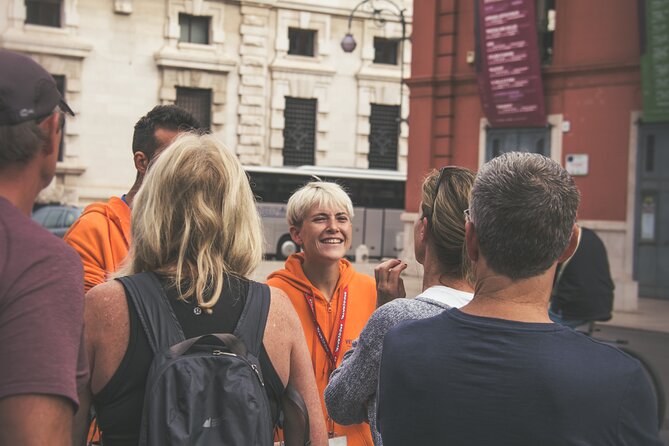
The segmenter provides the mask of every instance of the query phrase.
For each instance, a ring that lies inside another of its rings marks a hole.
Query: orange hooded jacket
[[[87,207],[79,218],[64,236],[64,241],[75,249],[80,256],[84,267],[84,287],[86,291],[106,280],[109,274],[115,272],[127,255],[130,242],[131,212],[130,208],[121,198],[113,197],[106,203],[93,203]]]
[[[342,259],[339,264],[340,276],[332,301],[328,302],[320,291],[312,285],[305,275],[302,268],[304,256],[301,252],[290,256],[285,264],[285,269],[274,272],[268,277],[267,284],[283,290],[289,297],[300,318],[311,357],[320,398],[328,429],[332,429],[332,422],[328,419],[323,394],[332,370],[327,356],[317,336],[310,307],[305,297],[305,293],[313,296],[316,318],[331,349],[334,352],[343,301],[343,291],[348,285],[347,310],[341,345],[336,365],[339,366],[346,351],[350,349],[352,342],[357,339],[368,319],[376,308],[376,286],[373,278],[356,272],[349,261]],[[346,426],[334,424],[335,437],[345,435],[347,439],[347,446],[372,446],[373,443],[368,423]]]

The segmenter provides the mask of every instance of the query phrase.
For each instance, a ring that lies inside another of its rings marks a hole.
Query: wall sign
[[[566,158],[565,168],[570,175],[575,176],[583,176],[588,174],[588,170],[589,158],[588,154],[569,154]]]
[[[643,122],[658,122],[669,121],[669,0],[639,0],[646,10],[642,14],[643,23],[641,40],[642,44],[641,66],[642,70],[643,109]]]
[[[476,27],[477,49],[480,55],[477,59],[478,82],[480,95],[485,115],[492,127],[537,127],[546,125],[546,118],[537,39],[535,0],[477,0],[477,18]]]
[[[654,241],[656,237],[655,232],[656,212],[657,214],[656,203],[656,197],[652,194],[644,194],[641,203],[641,216],[640,235],[641,241],[649,242]]]

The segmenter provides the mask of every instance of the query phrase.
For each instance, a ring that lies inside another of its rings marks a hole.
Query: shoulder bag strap
[[[245,304],[236,327],[233,334],[243,340],[246,345],[249,352],[258,359],[262,343],[270,305],[270,290],[267,285],[258,283],[254,281],[249,281],[249,289]]]
[[[136,309],[142,326],[145,332],[154,355],[169,348],[185,339],[183,331],[168,301],[161,284],[153,272],[144,272],[135,275],[118,278],[124,287]]]
[[[305,403],[299,392],[288,383],[281,397],[281,408],[283,416],[282,428],[284,429],[285,446],[307,446],[311,445],[310,438],[309,414]]]

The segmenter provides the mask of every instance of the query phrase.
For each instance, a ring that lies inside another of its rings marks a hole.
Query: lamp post
[[[407,120],[402,118],[404,79],[404,41],[408,39],[406,32],[406,20],[405,15],[406,9],[400,7],[394,2],[390,0],[363,0],[354,7],[349,16],[348,21],[348,30],[341,42],[341,47],[345,53],[350,53],[355,50],[357,43],[351,31],[351,26],[354,15],[359,10],[367,12],[375,23],[382,27],[388,22],[388,18],[400,21],[401,27],[401,36],[399,39],[399,49],[400,55],[399,59],[400,69],[400,88],[398,126],[398,137],[401,132],[401,123]]]

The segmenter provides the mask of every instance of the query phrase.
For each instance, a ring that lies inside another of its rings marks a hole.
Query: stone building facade
[[[397,19],[372,20],[369,11],[361,7],[349,23],[349,15],[360,0],[234,0],[9,0],[0,4],[0,47],[29,54],[55,76],[77,116],[67,121],[62,153],[54,183],[40,196],[41,201],[81,205],[123,193],[131,186],[135,173],[132,161],[131,141],[134,123],[156,104],[176,103],[190,109],[237,154],[243,164],[267,166],[297,165],[301,159],[284,156],[289,148],[284,138],[287,117],[294,124],[302,115],[312,113],[316,126],[312,142],[299,149],[311,152],[305,159],[318,166],[370,168],[370,121],[373,105],[397,106],[403,102],[402,117],[408,115],[408,87],[401,88],[402,60],[406,77],[410,71],[411,53],[409,39],[401,46],[401,27]],[[406,173],[408,126],[402,124],[395,157],[387,168]],[[345,53],[339,45],[346,32],[352,32],[358,44],[355,52]],[[406,35],[410,34],[412,0],[394,1],[405,13],[409,26]]]

